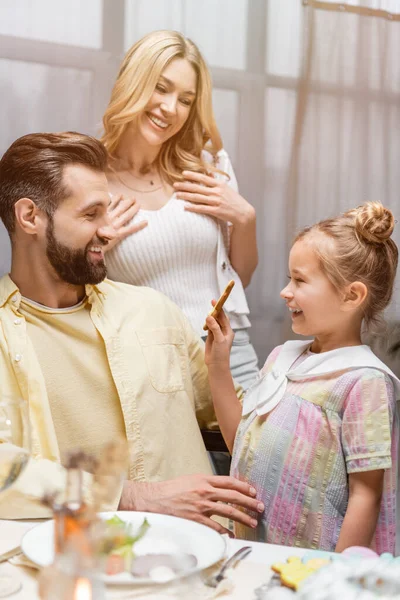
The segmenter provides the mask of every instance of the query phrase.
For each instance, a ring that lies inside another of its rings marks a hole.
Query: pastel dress
[[[255,530],[236,524],[235,532],[238,537],[277,544],[333,551],[337,543],[349,500],[348,477],[350,473],[384,469],[384,486],[379,517],[372,546],[379,552],[395,552],[396,536],[396,512],[399,423],[396,401],[400,398],[400,381],[372,352],[368,346],[349,347],[313,355],[309,350],[312,341],[291,341],[275,349],[270,355],[256,382],[244,396],[242,417],[236,436],[232,458],[231,475],[250,483],[257,489],[257,496],[266,506]]]

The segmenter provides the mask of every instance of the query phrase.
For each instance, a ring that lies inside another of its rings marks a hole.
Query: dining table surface
[[[252,552],[240,562],[231,574],[231,589],[225,592],[221,597],[225,600],[257,600],[256,588],[269,581],[273,574],[270,566],[276,562],[284,562],[291,556],[302,556],[307,550],[300,548],[295,548],[237,539],[228,539],[227,556],[231,555],[245,544],[251,546]],[[6,574],[18,579],[22,585],[19,591],[10,596],[11,600],[35,600],[39,598],[38,587],[38,570],[18,564],[14,561],[0,563],[0,575]],[[11,521],[7,520],[0,520],[0,555],[20,545],[24,535],[28,530],[37,525],[40,521],[24,520]],[[106,593],[106,599],[117,598],[116,591],[112,586],[107,586]],[[135,586],[131,586],[132,594],[123,596],[125,598],[136,598]],[[148,595],[147,598],[156,598],[158,595]],[[208,596],[199,594],[198,599]]]

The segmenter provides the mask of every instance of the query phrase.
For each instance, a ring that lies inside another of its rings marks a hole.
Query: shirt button
[[[17,318],[14,320],[14,324],[16,325],[20,325],[22,321],[22,319],[21,318]]]
[[[11,300],[14,304],[15,303],[17,302],[17,295],[13,295],[15,296],[12,296]]]
[[[22,358],[22,355],[18,353],[15,356],[15,360],[16,362],[20,362]]]
[[[224,261],[221,266],[223,270],[226,270],[227,266],[226,262]]]

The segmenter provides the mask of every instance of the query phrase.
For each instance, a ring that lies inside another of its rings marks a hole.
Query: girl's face
[[[318,258],[311,244],[307,242],[305,238],[296,242],[292,247],[289,258],[290,283],[280,293],[291,313],[293,332],[300,335],[328,339],[335,336],[347,326],[348,313],[343,311],[344,301],[344,295],[335,288],[321,268]]]
[[[154,91],[143,113],[139,118],[137,132],[144,142],[152,146],[160,146],[174,135],[179,132],[187,120],[196,95],[197,78],[195,70],[186,59],[176,58],[168,64],[161,75]]]

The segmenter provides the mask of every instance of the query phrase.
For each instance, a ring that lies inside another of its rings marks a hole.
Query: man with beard
[[[221,531],[225,529],[210,516],[229,517],[254,527],[257,521],[237,507],[256,512],[264,508],[255,500],[255,490],[233,478],[212,476],[199,426],[210,426],[215,420],[208,385],[202,345],[178,307],[157,291],[107,281],[103,248],[113,237],[107,214],[109,199],[106,176],[107,154],[102,144],[94,138],[75,133],[26,135],[12,144],[0,161],[0,215],[10,235],[12,248],[11,273],[0,279],[0,388],[3,394],[20,397],[28,404],[32,437],[32,458],[24,473],[0,502],[0,518],[38,517],[47,515],[39,500],[44,492],[64,485],[63,458],[69,450],[78,448],[96,457],[106,442],[124,436],[130,444],[128,476],[107,508],[161,512],[194,519]],[[91,475],[85,472],[85,485],[90,485]]]

